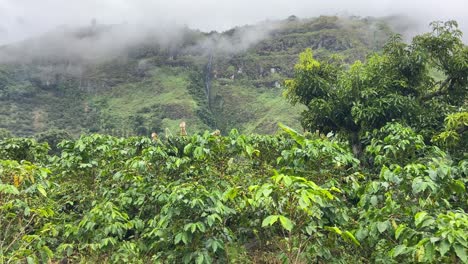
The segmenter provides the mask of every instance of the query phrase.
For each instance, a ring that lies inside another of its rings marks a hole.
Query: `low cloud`
[[[328,1],[312,0],[292,0],[288,1],[256,0],[201,0],[197,1],[175,0],[168,1],[158,0],[42,0],[2,0],[0,4],[0,44],[15,41],[30,37],[33,35],[46,32],[60,25],[81,26],[88,24],[92,19],[96,19],[103,24],[118,24],[122,23],[154,25],[165,23],[184,25],[206,31],[216,30],[223,31],[238,25],[251,24],[268,19],[281,19],[293,14],[302,17],[311,17],[321,15],[328,15],[343,14],[365,16],[386,16],[396,14],[402,14],[413,18],[426,26],[431,20],[440,20],[455,19],[459,21],[463,30],[468,31],[468,19],[466,15],[468,8],[468,1],[464,0],[383,0],[379,1],[369,0],[332,0]]]
[[[0,46],[0,61],[11,61],[20,58],[27,58],[39,54],[43,57],[53,57],[59,54],[70,58],[97,59],[122,52],[127,47],[139,43],[150,42],[164,47],[177,46],[183,36],[184,30],[188,27],[208,32],[213,30],[224,31],[234,27],[248,24],[256,26],[240,27],[229,34],[212,33],[208,38],[204,38],[188,49],[217,50],[234,52],[245,49],[265,38],[277,25],[272,21],[294,15],[303,18],[325,15],[389,17],[398,14],[391,22],[399,32],[405,32],[411,35],[429,30],[428,24],[432,21],[454,19],[458,21],[462,30],[466,33],[464,40],[468,39],[468,19],[465,14],[468,9],[468,0],[415,0],[411,1],[395,0],[374,1],[370,0],[332,0],[328,1],[308,0],[275,1],[259,0],[205,0],[195,1],[175,0],[167,1],[135,0],[1,0],[0,5],[0,45],[14,43],[16,45]],[[408,18],[400,20],[400,15]]]

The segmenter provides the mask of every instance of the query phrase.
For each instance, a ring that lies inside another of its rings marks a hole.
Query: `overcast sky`
[[[381,16],[397,14],[406,15],[426,24],[433,20],[440,20],[455,19],[459,21],[462,30],[468,35],[468,0],[297,0],[168,0],[31,0],[0,0],[0,44],[16,41],[36,35],[62,25],[77,26],[89,24],[94,17],[98,23],[107,24],[123,23],[138,24],[148,24],[175,23],[206,31],[215,30],[222,31],[237,25],[249,24],[269,19],[282,19],[293,14],[301,18],[323,15],[333,15],[338,14],[366,16]]]

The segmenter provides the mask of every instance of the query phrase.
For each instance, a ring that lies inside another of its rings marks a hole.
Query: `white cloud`
[[[459,21],[462,29],[468,36],[468,19],[466,15],[468,8],[468,0],[360,0],[275,0],[173,0],[167,1],[153,0],[0,0],[0,44],[23,39],[47,31],[64,24],[73,26],[89,24],[92,19],[96,18],[100,23],[109,24],[126,22],[134,24],[147,24],[152,25],[169,22],[201,29],[206,31],[213,30],[224,30],[237,25],[250,24],[267,19],[284,18],[292,14],[302,17],[310,17],[324,15],[344,14],[366,16],[380,16],[396,14],[403,14],[416,19],[426,25],[433,20],[440,20],[455,19]]]

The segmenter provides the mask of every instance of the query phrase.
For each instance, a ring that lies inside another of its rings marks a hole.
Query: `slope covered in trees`
[[[302,116],[305,129],[320,128],[314,132],[299,133],[287,126],[279,124],[281,132],[274,135],[244,135],[235,130],[224,136],[207,132],[190,136],[129,137],[125,138],[94,134],[50,145],[26,138],[15,138],[4,132],[0,144],[0,263],[30,262],[97,263],[319,263],[468,263],[468,182],[466,89],[468,85],[468,48],[460,42],[460,34],[454,22],[434,24],[434,32],[416,37],[410,45],[393,38],[383,53],[347,69],[332,61],[325,63],[314,60],[309,50],[303,53],[287,86],[287,97],[307,106]],[[398,111],[401,103],[410,100],[411,114]],[[380,102],[383,107],[375,110],[376,120],[367,109]],[[361,150],[355,151],[356,138],[351,128],[358,127],[357,139]],[[432,70],[441,71],[439,80],[433,79]],[[320,113],[310,111],[319,106]]]
[[[363,60],[367,54],[380,49],[392,32],[383,20],[375,19],[324,17],[309,19],[290,18],[282,21],[270,21],[251,26],[240,27],[221,33],[205,33],[185,28],[162,32],[149,31],[138,35],[123,25],[106,26],[97,24],[81,29],[59,29],[42,37],[14,45],[0,48],[0,127],[10,130],[15,135],[32,135],[54,129],[61,129],[75,135],[85,132],[96,132],[115,135],[148,135],[152,132],[160,132],[168,128],[174,131],[181,120],[185,120],[191,132],[201,132],[205,129],[219,129],[226,134],[232,127],[244,132],[273,133],[276,129],[276,122],[283,122],[299,129],[299,108],[292,108],[281,96],[284,79],[292,76],[297,55],[306,48],[314,48],[317,58],[324,58],[338,52],[349,63],[359,59]]]

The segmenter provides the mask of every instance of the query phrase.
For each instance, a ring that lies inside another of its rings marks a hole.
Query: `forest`
[[[121,137],[113,135],[87,133],[75,138],[59,133],[18,138],[4,129],[0,137],[0,263],[332,263],[468,263],[468,179],[467,134],[468,50],[455,21],[432,23],[433,32],[418,35],[407,43],[395,34],[382,48],[353,63],[339,54],[314,58],[315,50],[307,49],[301,53],[282,89],[283,96],[296,108],[303,131],[280,123],[275,134],[241,133],[237,130],[182,134],[159,131],[154,135]]]

